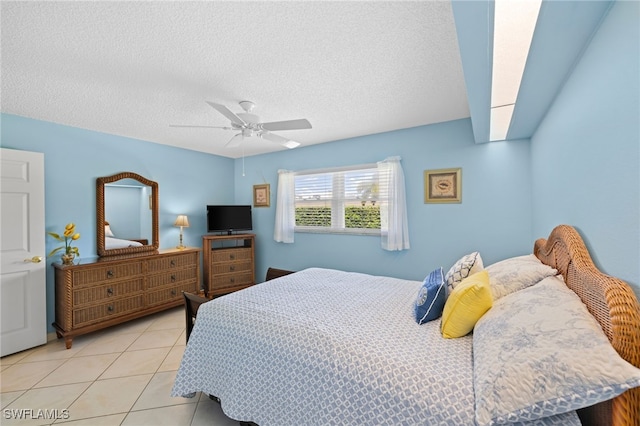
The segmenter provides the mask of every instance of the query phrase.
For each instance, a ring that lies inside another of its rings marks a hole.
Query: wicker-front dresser
[[[183,250],[172,249],[162,250],[155,254],[133,257],[103,258],[93,261],[70,266],[54,263],[55,273],[55,321],[53,325],[59,338],[64,338],[67,349],[71,348],[74,337],[177,306],[183,303],[182,291],[197,293],[200,288],[200,248],[188,248]]]
[[[203,235],[203,254],[204,284],[206,295],[211,298],[243,289],[255,284],[255,234],[232,234],[230,235]]]

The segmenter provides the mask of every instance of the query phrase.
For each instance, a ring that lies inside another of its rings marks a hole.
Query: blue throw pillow
[[[429,274],[425,279],[418,295],[415,306],[415,313],[417,324],[423,324],[429,321],[439,318],[442,314],[446,299],[445,282],[441,266]]]

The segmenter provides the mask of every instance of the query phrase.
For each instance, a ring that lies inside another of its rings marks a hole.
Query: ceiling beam
[[[507,138],[511,140],[531,138],[606,15],[614,1],[561,1],[543,0],[541,7],[523,77]],[[480,1],[453,0],[452,4],[466,87],[475,143],[489,142],[493,44],[494,0]]]

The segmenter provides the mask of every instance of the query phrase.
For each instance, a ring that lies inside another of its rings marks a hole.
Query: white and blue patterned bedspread
[[[439,319],[420,326],[414,320],[413,307],[421,282],[317,268],[312,268],[221,297],[201,306],[172,391],[172,396],[191,396],[200,391],[220,398],[223,410],[229,417],[243,421],[252,421],[262,426],[313,425],[474,425],[472,336],[444,340],[439,331]],[[574,424],[575,413],[557,421],[537,422],[537,425]]]

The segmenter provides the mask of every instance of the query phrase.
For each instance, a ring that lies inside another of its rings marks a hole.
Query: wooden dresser
[[[156,254],[148,254],[134,257],[100,258],[94,261],[69,266],[54,263],[55,273],[55,320],[53,324],[59,338],[64,337],[67,349],[71,348],[73,337],[118,324],[183,304],[182,291],[197,293],[200,288],[200,248],[188,248],[183,250],[161,250]]]
[[[234,234],[230,235],[203,235],[203,260],[205,292],[209,298],[239,290],[255,284],[255,234]]]

